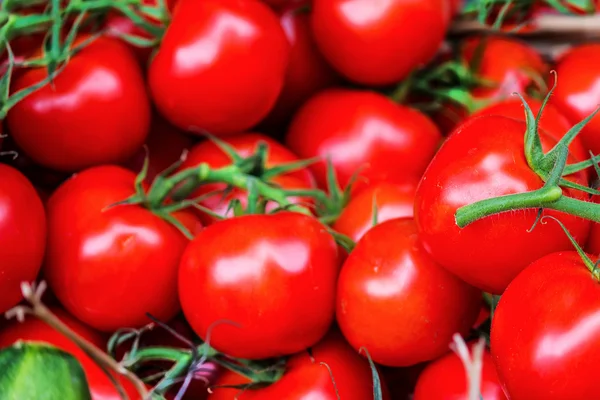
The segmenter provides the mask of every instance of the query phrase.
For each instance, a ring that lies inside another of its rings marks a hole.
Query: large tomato
[[[336,282],[338,273],[338,260],[337,245],[321,223],[312,217],[292,212],[283,212],[270,215],[249,215],[221,221],[206,228],[189,245],[182,258],[179,274],[179,296],[184,313],[191,326],[200,337],[206,340],[210,331],[210,344],[216,349],[234,357],[256,359],[288,355],[312,346],[325,335],[334,319]]]
[[[30,282],[36,279],[42,264],[46,242],[46,219],[43,205],[33,185],[18,170],[0,163],[0,298],[0,313],[4,312],[18,303],[22,299],[20,285],[24,281]]]
[[[436,126],[423,114],[415,110],[395,103],[381,94],[369,91],[338,89],[331,89],[322,92],[311,99],[302,107],[293,120],[286,138],[286,145],[301,158],[322,157],[322,161],[311,166],[319,186],[323,188],[327,187],[327,158],[331,160],[340,184],[345,187],[355,173],[359,172],[362,179],[380,178],[385,177],[387,181],[403,183],[408,179],[419,179],[435,153],[442,138]]]
[[[552,103],[558,107],[570,120],[573,124],[578,123],[594,111],[600,102],[600,71],[595,68],[588,68],[587,66],[597,64],[600,60],[600,44],[589,44],[575,47],[562,56],[555,67],[558,78],[558,84],[551,99]],[[600,154],[600,116],[596,115],[582,131],[580,135],[585,146],[595,154]]]
[[[384,1],[362,0],[314,0],[311,21],[316,41],[325,56],[339,72],[355,82],[372,85],[385,85],[395,83],[405,78],[415,69],[430,61],[434,57],[444,38],[449,21],[450,5],[447,0],[390,0]]]
[[[124,161],[135,153],[144,142],[148,133],[150,121],[150,108],[140,67],[134,56],[125,44],[114,38],[100,37],[74,56],[65,68],[54,80],[53,85],[48,85],[30,95],[10,109],[7,117],[9,129],[13,138],[20,148],[36,162],[46,167],[62,171],[77,171],[94,165]],[[48,76],[45,67],[25,71],[17,77],[12,86],[12,90],[16,91],[38,83]]]
[[[168,120],[183,129],[198,132],[204,130],[216,135],[239,133],[250,128],[266,116],[274,105],[282,89],[289,57],[289,44],[276,16],[267,6],[256,0],[180,0],[171,22],[164,36],[160,47],[149,68],[149,83],[155,104]]]
[[[559,250],[570,249],[572,245],[559,226],[552,224],[539,225],[530,231],[538,213],[536,209],[530,209],[506,212],[483,218],[461,229],[456,225],[455,214],[460,207],[486,199],[505,195],[532,191],[542,187],[545,182],[528,166],[524,153],[524,133],[527,127],[524,122],[501,116],[484,116],[466,122],[449,137],[430,164],[418,188],[415,203],[415,217],[423,244],[434,260],[467,282],[488,292],[500,294],[517,274],[531,262],[545,255]],[[590,226],[589,221],[562,213],[546,210],[545,214],[559,217],[579,242],[584,243],[587,238]],[[564,195],[583,200],[587,199],[587,194],[565,188]],[[554,145],[555,140],[541,132],[542,146],[547,150]],[[584,171],[568,178],[585,186],[588,180]]]
[[[91,394],[91,400],[121,400],[121,397],[110,379],[98,365],[81,349],[72,341],[40,320],[29,316],[22,324],[15,321],[0,329],[0,347],[7,347],[18,341],[27,341],[44,342],[57,347],[71,354],[80,362],[85,373]],[[52,309],[52,311],[60,320],[85,339],[100,349],[104,349],[106,342],[100,334],[72,317],[60,309]],[[131,383],[122,377],[118,380],[124,387],[131,400],[141,400],[141,398]]]
[[[179,309],[177,294],[177,271],[181,255],[189,241],[173,226],[141,206],[119,206],[107,209],[107,207],[132,195],[135,174],[122,168],[114,166],[100,166],[76,174],[55,191],[47,204],[49,235],[46,262],[43,270],[51,288],[67,310],[82,321],[99,330],[111,332],[124,327],[139,327],[149,322],[146,312],[163,321],[173,317]],[[193,234],[201,228],[193,215],[181,212],[176,216]]]
[[[387,221],[373,228],[363,236],[343,265],[338,282],[337,305],[336,315],[339,326],[351,345],[357,349],[365,347],[375,362],[389,366],[408,366],[434,359],[446,353],[455,333],[467,334],[479,312],[481,293],[445,270],[434,262],[420,244],[415,223],[411,217]]]
[[[304,350],[292,356],[286,363],[286,371],[280,380],[266,387],[255,389],[244,390],[233,388],[220,388],[224,385],[242,385],[248,383],[248,379],[235,373],[228,371],[216,382],[211,394],[208,398],[212,400],[278,400],[282,399],[291,400],[317,399],[322,400],[367,400],[373,398],[373,385],[372,374],[367,360],[358,355],[344,340],[338,332],[331,332],[309,352]],[[382,390],[384,394],[384,399],[388,398],[387,389],[382,380]]]
[[[413,400],[451,400],[466,399],[468,395],[468,387],[466,377],[465,367],[459,357],[454,353],[448,353],[448,354],[430,363],[419,376],[415,390]],[[482,361],[481,382],[480,393],[482,398],[486,400],[506,400],[507,398],[504,393],[498,377],[492,357],[489,351],[485,350]]]
[[[591,399],[600,398],[600,388],[595,382],[595,372],[600,359],[600,325],[597,320],[600,313],[600,287],[575,251],[567,251],[548,255],[534,262],[513,280],[502,296],[492,321],[491,340],[491,349],[500,379],[509,397],[515,400],[525,400]]]

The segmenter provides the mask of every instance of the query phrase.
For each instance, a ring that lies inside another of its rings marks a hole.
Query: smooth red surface
[[[307,102],[294,117],[285,141],[288,147],[301,158],[321,157],[323,161],[310,166],[320,188],[327,188],[327,158],[331,160],[341,186],[345,187],[355,173],[359,172],[360,179],[383,178],[390,182],[405,182],[408,178],[419,179],[435,153],[442,138],[436,126],[423,114],[413,109],[397,104],[377,92],[343,89],[330,89],[320,93]]]
[[[368,186],[351,198],[350,202],[346,205],[339,217],[333,225],[333,229],[351,238],[356,242],[368,231],[373,227],[375,221],[379,224],[391,219],[406,217],[412,217],[414,209],[414,200],[418,181],[414,180],[402,185],[383,182],[378,183]]]
[[[503,295],[495,312],[491,333],[491,348],[500,379],[512,400],[538,400],[591,399],[600,398],[600,389],[595,380],[600,351],[600,286],[584,265],[579,255],[574,250],[549,255],[534,262],[513,280]]]
[[[600,103],[600,71],[596,68],[590,68],[590,65],[597,65],[600,61],[600,44],[587,44],[573,48],[561,57],[555,67],[558,77],[558,85],[551,99],[552,103],[567,116],[572,124],[577,124],[597,109]],[[580,136],[586,148],[592,151],[595,155],[600,154],[600,116],[596,115],[581,132]]]
[[[353,81],[369,85],[383,85],[394,84],[405,78],[415,69],[430,61],[434,56],[441,45],[448,27],[451,11],[449,2],[444,0],[314,0],[311,19],[312,27],[317,44],[330,63],[342,74]]]
[[[338,272],[338,258],[337,245],[321,223],[311,217],[291,212],[283,212],[271,215],[249,215],[216,223],[203,230],[188,247],[182,258],[179,274],[179,296],[184,313],[192,328],[204,340],[212,326],[210,341],[212,347],[233,357],[259,359],[293,354],[315,344],[325,335],[333,321],[335,306],[335,289]]]
[[[48,325],[32,316],[28,316],[23,323],[12,321],[0,330],[0,347],[10,346],[18,340],[44,342],[57,347],[71,354],[80,362],[85,373],[93,400],[122,400],[120,396],[109,378],[105,375],[104,371],[73,342]],[[60,309],[52,309],[52,311],[60,320],[85,339],[99,348],[105,350],[105,341],[99,333],[81,323]],[[119,378],[120,383],[124,386],[130,400],[142,400],[131,383],[124,378]]]
[[[44,272],[50,286],[64,307],[75,316],[94,328],[109,332],[126,327],[140,327],[148,323],[147,312],[160,320],[170,320],[179,310],[177,295],[177,271],[181,255],[189,241],[173,226],[141,206],[119,206],[108,209],[104,208],[133,195],[135,174],[117,166],[101,166],[84,171],[71,178],[55,191],[47,205],[49,233],[48,247]],[[180,212],[174,215],[194,234],[202,227],[192,214]]]
[[[150,107],[140,67],[131,51],[120,40],[102,36],[75,55],[61,73],[55,78],[53,87],[46,85],[15,105],[9,112],[7,117],[9,129],[13,138],[18,145],[31,159],[45,167],[70,172],[101,164],[122,162],[133,155],[144,142],[148,133],[150,122]],[[38,83],[48,76],[45,68],[26,70],[16,78],[12,85],[13,92]]]
[[[462,229],[456,225],[455,214],[458,208],[481,200],[510,194],[527,192],[541,188],[545,182],[528,166],[524,153],[524,141],[525,123],[501,116],[486,116],[467,121],[449,137],[430,164],[418,188],[415,203],[415,217],[424,246],[434,260],[467,282],[485,291],[499,295],[517,274],[533,261],[549,253],[572,248],[572,244],[557,224],[539,224],[529,233],[539,211],[532,209],[506,212],[481,219]],[[544,215],[551,215],[560,219],[579,243],[585,243],[591,225],[589,221],[562,213],[546,210]],[[584,192],[565,189],[564,195],[582,200],[588,198]],[[586,172],[580,172],[568,178],[582,185],[587,185]],[[542,133],[542,145],[547,152],[556,141]]]
[[[24,281],[30,282],[35,280],[41,267],[46,245],[46,218],[43,204],[35,189],[25,176],[15,169],[0,163],[0,291],[0,313],[3,313],[18,303],[22,299],[20,284]]]
[[[459,357],[453,352],[452,352],[430,363],[419,376],[415,390],[413,400],[464,400],[468,398],[468,391],[465,368]],[[483,399],[488,400],[507,400],[499,381],[494,363],[491,354],[486,349],[483,356],[480,393]]]
[[[345,337],[355,349],[366,348],[374,361],[385,366],[408,366],[437,358],[448,351],[454,333],[467,334],[478,314],[480,306],[481,292],[463,282],[434,262],[419,243],[416,227],[412,217],[387,221],[371,229],[358,243],[343,265],[338,282],[337,305],[336,315],[338,323]]]
[[[214,388],[213,393],[208,398],[212,400],[229,400],[233,399],[244,400],[304,400],[308,399],[329,400],[365,400],[373,398],[373,387],[372,374],[367,360],[356,353],[344,340],[338,332],[331,332],[320,343],[311,348],[311,354],[306,351],[293,355],[286,364],[286,372],[280,380],[270,386],[255,390],[249,390]],[[215,386],[248,383],[247,379],[232,372],[227,372],[216,382]],[[389,399],[385,382],[381,381],[384,399]]]
[[[255,0],[180,0],[157,53],[150,65],[148,79],[154,101],[160,111],[169,121],[183,129],[199,133],[205,130],[216,135],[240,133],[252,127],[265,117],[274,105],[282,89],[289,57],[289,44],[275,14],[264,4]]]

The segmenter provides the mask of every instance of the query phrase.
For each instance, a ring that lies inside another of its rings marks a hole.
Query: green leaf
[[[5,400],[23,400],[27,399],[42,400],[92,400],[85,374],[79,362],[71,355],[55,347],[46,344],[30,342],[17,342],[12,346],[0,350],[0,399]]]

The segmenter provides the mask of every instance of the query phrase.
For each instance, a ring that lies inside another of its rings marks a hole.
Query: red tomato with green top
[[[281,212],[270,215],[247,215],[218,222],[206,228],[190,244],[183,255],[179,271],[179,297],[186,318],[196,333],[205,341],[209,332],[211,346],[232,357],[251,359],[261,359],[289,355],[303,350],[315,344],[327,333],[334,319],[336,282],[339,268],[337,245],[323,225],[312,217],[294,212]]]
[[[66,67],[53,81],[53,86],[46,85],[15,105],[8,113],[7,119],[12,138],[29,157],[42,166],[61,171],[72,172],[101,164],[122,162],[132,156],[145,141],[150,125],[150,107],[141,70],[134,56],[124,43],[114,38],[100,37],[72,57]],[[48,76],[45,67],[26,70],[16,78],[12,85],[12,92],[37,84]]]
[[[337,291],[337,321],[345,337],[355,349],[366,348],[374,361],[385,366],[409,366],[436,358],[446,353],[455,333],[468,334],[479,312],[481,292],[465,283],[434,262],[420,243],[416,227],[413,218],[401,218],[384,222],[368,231],[357,244],[344,263],[339,277]]]
[[[177,228],[139,205],[109,206],[127,198],[134,193],[135,174],[123,168],[114,166],[100,166],[83,171],[69,179],[54,192],[47,205],[49,233],[47,254],[44,269],[44,274],[51,288],[65,308],[77,318],[98,330],[109,332],[125,327],[138,328],[148,323],[147,312],[160,320],[169,320],[180,310],[177,295],[177,271],[181,256],[189,241]],[[200,230],[201,225],[192,213],[184,211],[173,214],[193,234]]]
[[[387,1],[359,0],[313,0],[311,23],[317,44],[327,59],[338,71],[349,79],[358,83],[369,85],[387,85],[396,83],[407,77],[412,71],[432,60],[442,43],[449,24],[451,10],[448,0],[391,0]]]
[[[25,176],[15,169],[4,164],[0,164],[0,261],[0,313],[3,313],[19,303],[22,297],[20,284],[24,281],[31,282],[35,280],[41,267],[45,252],[47,227],[44,206],[34,187]]]
[[[487,199],[510,194],[528,192],[541,188],[545,182],[529,167],[524,154],[524,133],[527,127],[524,122],[501,116],[482,116],[468,121],[459,127],[446,141],[438,152],[425,173],[417,191],[415,203],[415,218],[424,247],[435,261],[465,281],[485,291],[500,295],[513,278],[531,262],[549,253],[572,248],[572,244],[557,224],[539,224],[531,231],[538,213],[537,208],[506,212],[483,218],[461,229],[457,226],[455,218],[456,211],[463,206]],[[590,229],[591,221],[546,209],[545,215],[555,216],[563,222],[578,242],[585,243]],[[587,174],[583,171],[566,177],[582,186],[587,184]],[[564,195],[585,201],[589,197],[581,191],[564,189]],[[546,152],[557,142],[541,131],[542,146]]]
[[[327,159],[331,160],[340,185],[344,188],[357,172],[359,179],[377,179],[392,182],[405,182],[408,178],[419,179],[435,153],[442,139],[440,132],[430,119],[418,111],[399,104],[376,92],[344,89],[329,89],[318,94],[308,101],[295,116],[286,137],[285,143],[294,153],[303,158],[321,157],[323,161],[310,165],[319,187],[327,189]]]
[[[515,400],[600,399],[600,388],[595,382],[595,373],[600,357],[600,285],[588,270],[577,252],[567,251],[550,254],[535,261],[514,279],[503,294],[494,315],[491,332],[491,349],[499,377],[509,398]],[[594,256],[590,256],[593,263],[598,259]],[[559,225],[552,221],[547,224]]]
[[[243,132],[260,122],[271,110],[281,92],[289,59],[289,44],[275,14],[264,4],[256,0],[180,0],[158,50],[149,67],[148,80],[153,99],[160,112],[172,123],[183,129],[198,133],[206,131],[219,136]]]

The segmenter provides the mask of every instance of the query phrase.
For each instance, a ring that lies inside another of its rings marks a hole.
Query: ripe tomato
[[[466,399],[468,395],[468,390],[465,369],[462,362],[458,356],[452,352],[430,363],[419,376],[415,390],[413,400],[449,400]],[[481,379],[481,397],[486,400],[507,400],[499,381],[494,363],[491,354],[486,350],[483,356]]]
[[[280,380],[266,387],[255,389],[244,390],[233,388],[220,388],[224,385],[242,385],[249,382],[247,378],[230,371],[225,372],[216,383],[212,393],[207,399],[214,400],[230,400],[234,398],[240,400],[278,400],[282,399],[291,400],[311,399],[328,400],[365,400],[373,398],[373,387],[372,374],[367,360],[358,355],[344,340],[338,332],[331,332],[320,342],[311,348],[311,352],[302,351],[294,355],[287,361],[285,373]],[[390,397],[382,380],[382,389],[385,399]]]
[[[150,108],[140,67],[129,49],[117,39],[102,37],[97,39],[74,56],[65,68],[56,78],[53,86],[47,85],[15,105],[9,112],[7,118],[10,132],[18,146],[38,164],[61,171],[78,171],[88,167],[104,163],[121,162],[133,155],[143,143],[148,133],[150,121]],[[46,78],[47,74],[45,67],[26,71],[17,77],[11,90],[16,91],[35,84]]]
[[[338,282],[337,305],[337,321],[344,335],[354,348],[366,347],[375,362],[388,366],[408,366],[439,357],[448,351],[454,333],[467,334],[478,314],[481,296],[479,291],[463,282],[435,263],[422,247],[419,241],[415,224],[412,217],[385,221],[365,234],[343,265]]]
[[[15,321],[0,329],[0,347],[7,347],[18,341],[29,341],[44,342],[57,347],[71,354],[80,362],[85,373],[90,390],[92,400],[121,400],[121,397],[109,378],[97,364],[81,349],[72,341],[40,320],[33,317],[28,317],[22,324]],[[52,309],[52,311],[60,320],[85,339],[101,349],[105,348],[106,342],[99,333],[84,325],[60,309]],[[135,400],[141,399],[134,387],[127,379],[120,377],[119,381],[124,387],[130,399]]]
[[[297,2],[284,8],[279,14],[280,21],[287,38],[291,45],[290,59],[286,74],[283,89],[274,108],[263,123],[268,125],[281,126],[287,123],[294,112],[307,100],[313,95],[324,88],[332,86],[339,81],[339,77],[317,48],[310,27],[310,14],[303,9],[306,5]]]
[[[600,44],[588,44],[575,47],[562,56],[555,67],[558,77],[558,84],[551,99],[552,103],[562,111],[570,120],[572,124],[578,123],[594,111],[600,102],[600,72],[594,68],[585,67],[600,62]],[[586,148],[596,154],[600,154],[600,116],[596,115],[579,134]]]
[[[334,224],[333,229],[351,238],[356,242],[368,231],[374,226],[375,214],[374,216],[375,206],[377,213],[376,215],[377,225],[391,219],[413,216],[415,194],[418,182],[416,181],[410,181],[403,185],[382,182],[371,185],[356,194],[346,206]]]
[[[426,116],[415,110],[398,104],[378,93],[366,91],[339,89],[331,89],[322,92],[311,99],[303,106],[293,120],[286,138],[286,145],[301,158],[322,157],[324,161],[312,165],[311,168],[320,187],[327,188],[327,166],[326,159],[330,157],[341,186],[345,187],[356,172],[360,171],[360,177],[365,179],[385,177],[389,182],[405,182],[408,178],[419,179],[435,153],[441,140],[441,135],[436,127]]]
[[[179,296],[184,313],[194,331],[205,341],[211,327],[210,346],[233,357],[252,359],[260,359],[292,354],[312,346],[325,335],[333,321],[335,305],[335,288],[338,271],[337,245],[321,223],[309,216],[292,212],[282,212],[270,215],[249,215],[221,221],[206,228],[189,245],[182,258],[179,274]],[[236,325],[226,322],[233,321]]]
[[[18,170],[0,163],[0,260],[2,260],[0,264],[0,312],[3,313],[18,303],[22,299],[20,284],[24,281],[30,282],[35,280],[42,265],[46,242],[46,219],[43,205],[33,185]]]
[[[543,111],[539,126],[546,133],[557,141],[561,139],[573,126],[569,121],[556,107],[551,104],[547,104]],[[485,115],[499,115],[504,116],[522,121],[526,120],[525,112],[522,101],[518,98],[511,98],[494,103],[472,114],[470,118],[474,118]],[[570,147],[571,153],[579,162],[589,158],[589,154],[586,150],[580,137],[578,135],[572,142]],[[543,102],[533,99],[527,99],[528,104],[536,117],[540,109]]]
[[[105,209],[110,205],[127,198],[133,194],[135,174],[122,168],[114,166],[100,166],[76,174],[55,191],[47,204],[49,231],[48,247],[44,272],[51,288],[67,310],[79,319],[96,329],[111,332],[123,327],[139,327],[149,322],[146,312],[161,320],[169,320],[180,310],[177,298],[177,269],[181,255],[189,241],[176,228],[141,206],[121,206]],[[201,228],[192,214],[182,212],[175,216],[194,234]]]
[[[524,153],[524,134],[526,127],[524,122],[501,116],[485,116],[468,121],[460,127],[448,138],[427,169],[417,191],[415,203],[415,217],[423,244],[434,260],[467,282],[485,291],[500,295],[513,278],[532,261],[552,252],[573,248],[571,243],[559,226],[553,224],[539,225],[529,233],[537,215],[537,209],[511,211],[483,218],[462,229],[456,225],[455,215],[458,208],[481,200],[509,194],[527,192],[541,188],[545,182],[528,166]],[[584,243],[589,233],[590,222],[567,214],[546,210],[545,214],[559,217],[579,243]],[[579,191],[564,189],[565,195],[582,200],[587,199],[587,195]],[[586,185],[587,179],[585,172],[580,172],[568,178],[582,185]],[[554,140],[542,132],[541,137],[543,146],[546,151],[555,144]]]
[[[171,22],[164,36],[160,47],[149,68],[149,85],[156,105],[168,120],[183,129],[194,131],[205,130],[216,135],[221,135],[244,132],[265,117],[274,105],[282,89],[289,56],[289,45],[275,14],[265,5],[255,0],[180,0]]]
[[[595,399],[600,397],[600,388],[595,382],[595,371],[600,359],[600,326],[597,322],[600,314],[600,287],[575,251],[567,251],[548,255],[534,262],[513,280],[502,296],[492,321],[491,340],[491,349],[500,379],[509,397],[515,400]]]
[[[385,85],[395,83],[405,78],[415,69],[430,61],[434,56],[441,45],[448,27],[450,14],[450,3],[446,0],[390,0],[386,1],[360,0],[314,0],[311,21],[316,41],[325,56],[338,71],[355,82],[371,85]]]

